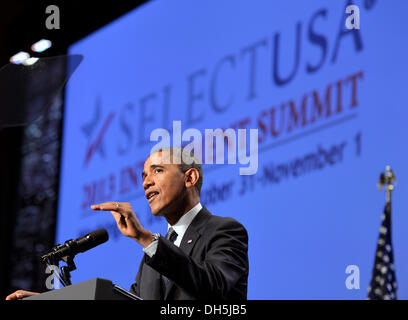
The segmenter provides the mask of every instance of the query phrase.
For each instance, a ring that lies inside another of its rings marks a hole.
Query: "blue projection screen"
[[[110,241],[76,257],[77,270],[72,273],[72,283],[97,277],[106,278],[127,289],[133,283],[143,254],[142,246],[121,235],[110,212],[93,212],[89,205],[109,201],[129,202],[144,226],[153,232],[167,233],[167,222],[162,218],[152,216],[140,182],[143,164],[157,141],[150,141],[150,134],[159,127],[172,132],[174,124],[180,124],[182,133],[195,128],[204,135],[206,129],[231,129],[238,135],[238,129],[245,129],[248,144],[250,129],[258,129],[258,159],[255,175],[241,175],[240,170],[249,164],[204,164],[204,180],[201,201],[213,214],[234,217],[248,229],[250,269],[248,299],[366,299],[372,272],[386,192],[377,190],[378,177],[388,164],[396,172],[397,182],[393,197],[392,213],[394,258],[399,298],[408,298],[408,225],[408,173],[408,152],[405,148],[408,129],[406,122],[408,116],[406,83],[408,48],[407,35],[408,21],[403,13],[408,9],[407,1],[355,1],[360,13],[360,29],[346,29],[348,1],[257,1],[159,0],[146,3],[71,46],[68,53],[84,55],[84,60],[66,88],[60,187],[56,242],[61,243],[103,226],[109,231]],[[349,289],[346,284],[348,266],[357,266],[359,288]]]

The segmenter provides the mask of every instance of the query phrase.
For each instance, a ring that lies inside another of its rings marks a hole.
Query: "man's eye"
[[[155,173],[162,172],[163,170],[159,168],[156,168],[155,171]]]

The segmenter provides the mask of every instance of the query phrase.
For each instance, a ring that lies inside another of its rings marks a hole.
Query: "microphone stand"
[[[58,260],[54,259],[52,253],[55,252],[63,246],[58,244],[57,246],[53,247],[50,253],[42,256],[41,261],[51,267],[56,272],[57,277],[61,284],[65,287],[71,285],[71,276],[70,271],[76,270],[76,266],[73,259],[74,259],[75,255],[69,255],[59,258],[67,264],[67,265],[60,268]],[[52,267],[52,266],[56,266],[56,270]]]
[[[74,256],[68,255],[70,256],[62,257],[62,260],[67,263],[67,266],[65,266],[61,267],[61,272],[62,278],[66,285],[67,286],[71,285],[71,276],[70,271],[76,270],[76,266],[73,260]]]

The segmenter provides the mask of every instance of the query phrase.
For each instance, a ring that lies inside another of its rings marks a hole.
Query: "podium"
[[[25,298],[22,300],[142,300],[141,298],[114,284],[109,280],[100,278],[97,278],[82,282],[59,289],[46,292]]]

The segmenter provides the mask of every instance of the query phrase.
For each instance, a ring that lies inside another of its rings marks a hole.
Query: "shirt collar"
[[[171,227],[175,230],[178,236],[176,241],[180,242],[185,232],[195,217],[202,208],[202,206],[200,202],[198,202],[195,206],[181,217],[177,222],[177,223],[172,226],[168,223],[168,229]]]

